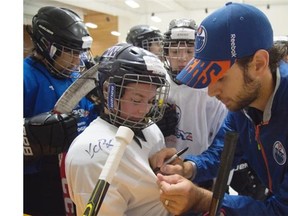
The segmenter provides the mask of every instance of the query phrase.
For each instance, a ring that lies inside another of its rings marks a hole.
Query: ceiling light
[[[152,13],[151,16],[151,20],[155,22],[161,22],[162,21],[159,17],[154,14],[156,13]]]
[[[84,24],[89,28],[96,29],[98,27],[97,24],[92,23],[88,22]]]
[[[129,7],[134,8],[139,8],[139,4],[133,0],[125,0],[125,2]]]
[[[115,36],[120,36],[121,34],[117,31],[111,31],[111,34]]]

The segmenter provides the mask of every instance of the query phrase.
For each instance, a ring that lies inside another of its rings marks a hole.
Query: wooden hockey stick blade
[[[221,154],[220,166],[218,172],[216,181],[214,186],[212,200],[210,206],[209,212],[209,216],[214,216],[218,215],[220,206],[225,192],[227,188],[228,179],[231,168],[237,143],[238,137],[238,133],[234,132],[228,132],[225,134],[224,141],[224,146],[223,150]]]
[[[70,113],[83,97],[87,95],[92,89],[96,87],[96,76],[98,68],[98,64],[97,64],[92,67],[84,72],[77,80],[71,84],[61,96],[56,103],[54,107],[54,113]]]

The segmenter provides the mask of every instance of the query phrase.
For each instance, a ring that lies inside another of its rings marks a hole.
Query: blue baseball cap
[[[229,2],[223,7],[217,10],[203,20],[197,30],[195,42],[195,56],[176,77],[179,82],[194,88],[206,88],[210,83],[214,83],[223,76],[226,71],[234,64],[235,60],[245,57],[253,55],[257,50],[262,49],[269,50],[273,45],[273,31],[270,22],[263,12],[253,6],[246,4]]]

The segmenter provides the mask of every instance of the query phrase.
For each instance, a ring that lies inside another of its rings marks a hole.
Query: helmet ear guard
[[[57,50],[57,48],[53,45],[51,45],[49,55],[52,59],[55,54]]]

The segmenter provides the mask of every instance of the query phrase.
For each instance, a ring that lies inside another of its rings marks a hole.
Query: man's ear
[[[260,75],[262,73],[266,71],[269,66],[269,54],[266,50],[260,49],[262,50],[258,50],[254,55],[253,60],[255,68],[255,72]]]

